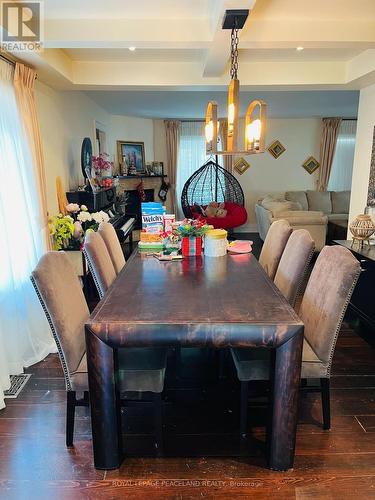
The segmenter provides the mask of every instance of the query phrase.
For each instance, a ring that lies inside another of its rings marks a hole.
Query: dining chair
[[[302,359],[301,379],[305,382],[309,379],[320,379],[320,385],[302,387],[303,390],[321,393],[323,420],[323,429],[330,429],[330,380],[332,361],[337,339],[346,310],[361,270],[360,265],[348,249],[340,246],[324,246],[316,262],[308,282],[299,311],[299,315],[304,324],[304,335]],[[270,357],[270,351],[266,349],[231,349],[232,354],[238,377],[241,383],[240,430],[242,436],[246,437],[247,419],[248,382],[252,381],[269,379]]]
[[[69,447],[73,445],[75,410],[76,406],[89,406],[89,393],[84,326],[89,317],[89,310],[78,278],[65,252],[50,251],[43,256],[32,273],[31,280],[48,321],[56,344],[63,371],[67,394],[66,433],[66,445]],[[152,396],[154,407],[156,446],[158,453],[162,454],[162,413],[161,394],[163,390],[166,366],[166,349],[140,348],[118,349],[118,380],[120,394],[141,393]],[[83,399],[77,399],[77,393],[83,393]]]
[[[288,301],[293,308],[296,302],[297,296],[300,291],[308,270],[315,248],[315,244],[309,232],[305,229],[293,230],[288,240],[278,266],[274,281],[275,284]]]
[[[117,276],[123,268],[125,264],[125,259],[123,251],[117,235],[116,231],[111,223],[107,222],[101,222],[98,229],[98,233],[100,234],[104,241],[106,246]]]
[[[100,298],[102,298],[115,279],[117,275],[106,245],[101,235],[96,232],[86,233],[83,251],[87,261],[90,272],[92,276]]]
[[[259,262],[262,266],[270,278],[273,280],[275,276],[280,260],[288,240],[292,232],[292,229],[287,220],[280,219],[272,223],[269,229],[263,245],[259,259]]]

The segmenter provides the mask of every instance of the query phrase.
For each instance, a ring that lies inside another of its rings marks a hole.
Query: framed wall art
[[[268,150],[272,156],[276,159],[283,154],[286,150],[286,149],[283,145],[279,140],[275,140],[268,148]]]
[[[249,167],[250,169],[250,164],[242,157],[241,156],[234,164],[234,168],[241,176]]]
[[[145,161],[144,146],[144,142],[124,141],[117,140],[117,145],[118,161],[126,175],[141,175],[145,174]]]
[[[314,172],[320,167],[320,163],[312,156],[310,156],[302,165],[302,166],[310,175]]]

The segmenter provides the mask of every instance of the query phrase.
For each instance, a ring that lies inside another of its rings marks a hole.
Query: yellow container
[[[205,235],[205,241],[204,254],[208,257],[221,257],[226,255],[227,251],[228,242],[227,241],[227,231],[223,229],[213,229],[208,231]]]

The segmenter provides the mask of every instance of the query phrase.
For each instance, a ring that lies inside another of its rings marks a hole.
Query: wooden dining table
[[[90,395],[94,464],[97,469],[117,469],[123,461],[120,398],[116,384],[117,352],[119,348],[136,347],[205,347],[219,349],[230,347],[271,349],[274,354],[271,358],[272,413],[269,440],[268,464],[271,469],[283,471],[293,467],[297,421],[297,411],[304,325],[252,254],[230,255],[223,257],[191,257],[176,261],[160,261],[154,257],[142,255],[135,251],[108,291],[92,313],[85,327],[86,333],[87,359]]]

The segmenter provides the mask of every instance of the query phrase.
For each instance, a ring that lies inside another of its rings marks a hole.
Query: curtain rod
[[[16,62],[8,58],[4,55],[1,52],[0,54],[0,59],[2,59],[9,64],[15,67],[16,63]]]

